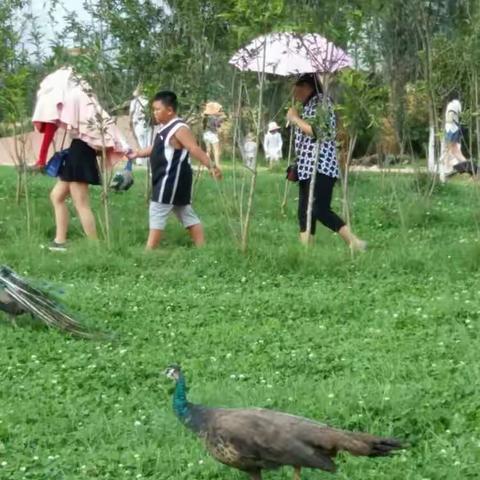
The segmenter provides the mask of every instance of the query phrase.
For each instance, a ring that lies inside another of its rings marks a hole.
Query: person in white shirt
[[[461,139],[460,116],[462,109],[458,94],[455,92],[450,96],[450,100],[446,107],[445,114],[445,151],[442,160],[442,168],[441,175],[442,179],[453,171],[453,167],[460,162],[466,162],[467,160],[462,153],[461,148]]]
[[[257,142],[256,144],[254,134],[250,133],[246,136],[243,148],[243,155],[246,166],[250,168],[254,168],[257,151]]]
[[[282,152],[283,142],[279,125],[273,121],[268,124],[268,131],[264,138],[264,145],[265,155],[270,167],[272,167],[274,162],[279,162],[282,157]]]
[[[144,149],[151,145],[152,141],[152,130],[147,116],[149,101],[141,92],[141,87],[137,87],[133,93],[133,98],[130,103],[129,113],[130,121],[130,125],[140,149]],[[146,159],[141,158],[137,158],[136,163],[144,166],[146,163]]]

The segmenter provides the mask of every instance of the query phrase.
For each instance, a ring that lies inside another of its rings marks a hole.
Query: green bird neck
[[[189,405],[186,396],[186,383],[183,374],[180,374],[180,376],[177,380],[173,398],[173,408],[175,413],[182,421],[186,421],[189,414]]]

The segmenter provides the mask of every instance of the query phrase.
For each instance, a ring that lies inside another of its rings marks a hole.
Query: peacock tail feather
[[[58,329],[80,338],[91,339],[99,339],[106,336],[104,333],[97,332],[89,330],[70,315],[64,309],[53,297],[42,290],[34,286],[25,279],[16,274],[13,270],[6,266],[0,266],[0,288],[3,292],[16,306],[16,313],[10,312],[14,314],[29,313],[34,317],[41,321],[49,327]]]

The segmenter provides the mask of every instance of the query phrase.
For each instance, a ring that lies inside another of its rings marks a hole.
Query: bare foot
[[[350,248],[355,251],[361,252],[365,252],[367,249],[367,242],[363,240],[357,238],[350,243]]]

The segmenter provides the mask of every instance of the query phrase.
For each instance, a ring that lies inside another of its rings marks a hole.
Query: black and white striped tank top
[[[152,174],[152,200],[159,203],[178,205],[187,205],[191,203],[192,178],[192,170],[189,157],[189,152],[185,149],[175,149],[171,146],[170,141],[172,137],[179,128],[188,126],[180,118],[174,118],[160,129],[156,135],[150,159]]]

